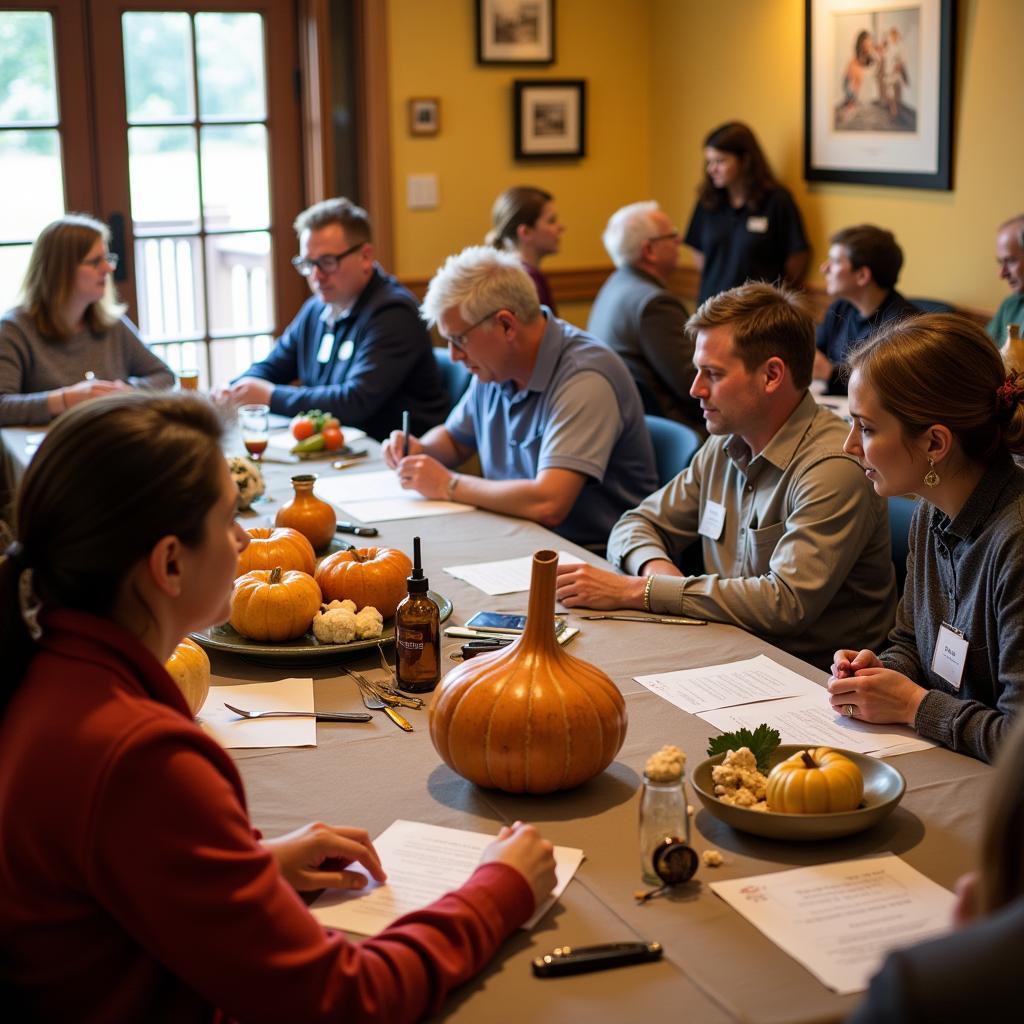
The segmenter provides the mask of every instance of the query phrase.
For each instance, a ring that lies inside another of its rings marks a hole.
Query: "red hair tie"
[[[1010,371],[1002,385],[996,390],[997,410],[1002,413],[1011,413],[1014,409],[1024,398],[1024,377],[1016,371]]]

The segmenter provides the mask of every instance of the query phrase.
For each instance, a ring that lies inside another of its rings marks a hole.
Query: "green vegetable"
[[[291,448],[291,452],[301,456],[316,453],[324,450],[326,442],[323,433],[316,433],[297,443]]]
[[[761,724],[752,732],[744,727],[733,732],[710,738],[707,753],[710,756],[747,746],[756,758],[759,770],[765,772],[769,769],[768,760],[770,756],[781,743],[780,733],[766,724]]]
[[[314,431],[317,435],[322,432],[328,420],[331,419],[331,414],[317,409],[312,409],[298,415],[310,419],[314,426]]]

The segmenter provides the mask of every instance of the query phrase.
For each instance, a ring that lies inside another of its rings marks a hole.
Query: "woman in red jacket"
[[[411,1021],[439,1007],[447,991],[477,972],[555,883],[551,847],[528,825],[503,829],[466,885],[357,946],[319,926],[295,890],[358,886],[364,880],[343,866],[359,861],[377,881],[386,877],[368,836],[361,830],[314,824],[274,841],[259,841],[248,820],[241,780],[229,756],[197,727],[163,664],[184,634],[225,620],[237,558],[249,538],[234,520],[237,494],[220,448],[221,426],[213,407],[197,396],[149,397],[127,393],[80,405],[58,419],[26,471],[17,506],[18,534],[0,558],[0,643],[6,670],[0,703],[0,980],[29,1019],[86,1021],[323,1020]]]

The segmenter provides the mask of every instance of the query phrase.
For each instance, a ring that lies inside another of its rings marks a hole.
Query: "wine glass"
[[[238,420],[242,440],[253,461],[257,462],[261,461],[262,456],[267,447],[269,438],[269,407],[265,404],[242,405],[238,411]]]

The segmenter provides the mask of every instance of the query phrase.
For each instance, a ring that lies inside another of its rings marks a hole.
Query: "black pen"
[[[403,448],[402,454],[403,458],[407,457],[409,453],[409,410],[404,410],[402,414]]]
[[[339,521],[336,526],[336,532],[357,535],[355,536],[373,537],[377,536],[379,531],[373,527],[362,526],[346,521]]]

